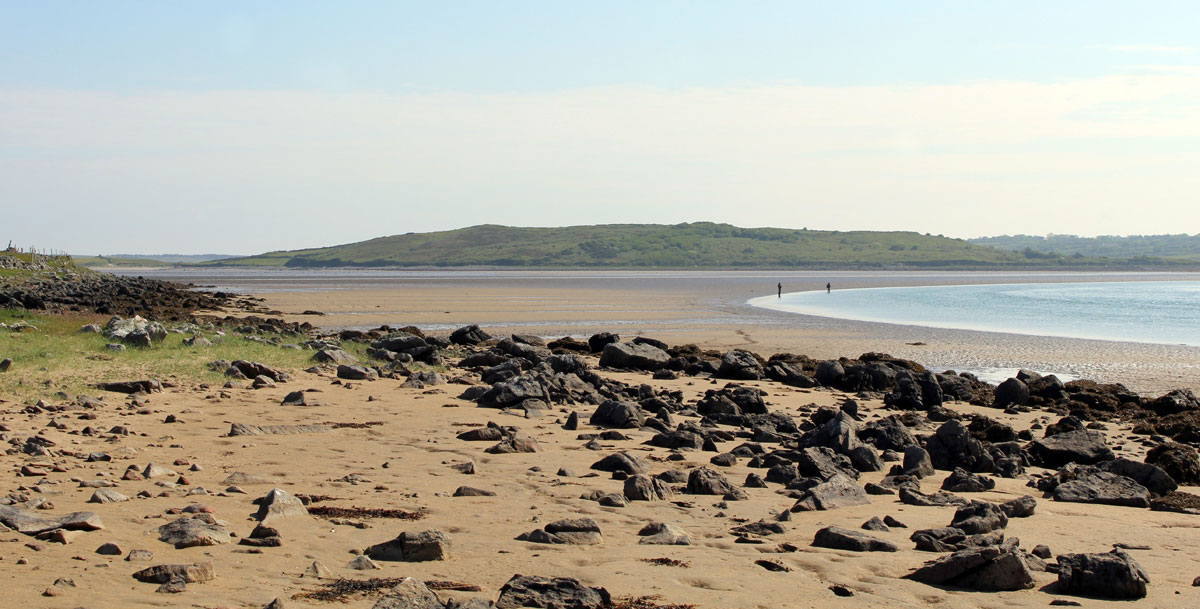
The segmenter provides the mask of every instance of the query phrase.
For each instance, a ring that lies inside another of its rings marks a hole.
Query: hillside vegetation
[[[1071,260],[1001,251],[955,239],[912,232],[826,231],[767,228],[741,228],[726,224],[687,223],[674,225],[625,224],[550,228],[529,228],[483,225],[442,232],[402,234],[325,248],[270,252],[261,255],[208,262],[209,266],[351,267],[412,266],[687,267],[764,267],[877,268],[881,267],[970,268],[1074,266],[1107,266],[1112,261],[1077,258]]]
[[[1200,261],[1200,234],[1112,236],[1085,237],[1052,234],[1045,236],[1023,235],[1009,235],[968,239],[970,243],[1010,251],[1020,252],[1029,251],[1046,254],[1052,253],[1067,256],[1104,257],[1118,259],[1134,259],[1155,258],[1167,261],[1178,261],[1195,262]]]

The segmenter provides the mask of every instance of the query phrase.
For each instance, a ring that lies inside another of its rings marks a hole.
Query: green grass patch
[[[196,332],[215,343],[210,347],[188,347],[182,341],[193,334],[169,332],[165,341],[147,349],[128,347],[124,352],[105,349],[110,340],[99,334],[79,332],[82,326],[91,323],[104,324],[108,317],[88,315],[29,314],[25,311],[0,309],[0,322],[10,325],[19,321],[27,322],[38,329],[16,332],[0,327],[0,359],[11,358],[14,363],[9,371],[0,373],[0,399],[31,402],[41,398],[51,398],[60,391],[72,397],[83,394],[98,395],[96,383],[153,378],[178,382],[205,382],[222,385],[226,380],[221,371],[213,371],[207,365],[214,360],[252,360],[293,372],[312,366],[313,351],[305,349],[296,350],[250,340],[227,329],[224,337],[211,329]],[[346,344],[345,349],[363,359],[366,345]],[[284,343],[300,344],[308,338],[298,335],[283,335]]]

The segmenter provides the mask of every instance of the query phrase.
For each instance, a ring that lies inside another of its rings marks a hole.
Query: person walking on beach
[[[831,293],[831,283],[827,282],[826,286],[827,292],[827,293]]]
[[[778,292],[777,298],[781,298],[782,290],[782,284],[781,282],[777,284],[777,288]]]

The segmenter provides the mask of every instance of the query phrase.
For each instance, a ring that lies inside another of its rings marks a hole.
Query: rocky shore
[[[191,348],[204,349],[206,328],[240,340],[311,352],[311,367],[289,371],[246,359],[211,362],[225,378],[221,385],[184,378],[101,378],[92,395],[60,395],[33,403],[0,400],[9,481],[0,491],[0,521],[6,528],[0,573],[27,606],[58,596],[71,606],[159,605],[156,593],[182,594],[190,605],[327,606],[335,599],[366,607],[727,607],[799,605],[977,606],[980,592],[1012,607],[1125,599],[1163,606],[1199,601],[1200,555],[1186,537],[1200,519],[1200,402],[1187,390],[1147,399],[1118,384],[1068,381],[1025,371],[995,387],[966,374],[935,374],[917,363],[876,353],[834,360],[736,350],[721,352],[610,333],[548,341],[529,335],[492,336],[476,325],[437,335],[412,327],[329,333],[276,319],[228,317],[189,327]],[[130,347],[153,350],[173,323],[115,320],[96,330]],[[159,288],[147,286],[124,307]]]

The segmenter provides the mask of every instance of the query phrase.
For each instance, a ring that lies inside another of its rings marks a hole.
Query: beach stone
[[[125,553],[124,551],[117,543],[107,542],[98,547],[95,551],[96,554],[119,556]]]
[[[1055,501],[1112,505],[1145,508],[1150,507],[1149,490],[1127,477],[1101,471],[1080,477],[1058,485],[1054,490],[1052,496]]]
[[[236,370],[246,378],[251,379],[261,375],[267,377],[276,382],[286,382],[290,380],[290,375],[283,371],[279,370],[258,362],[242,360],[238,360],[231,363],[230,367]]]
[[[540,451],[540,447],[537,441],[531,436],[523,432],[516,432],[509,435],[505,436],[503,440],[497,444],[488,448],[485,452],[492,454],[535,453]]]
[[[174,564],[156,565],[133,573],[134,578],[144,583],[155,583],[164,584],[177,582],[190,583],[200,583],[213,580],[216,576],[214,564],[208,561],[190,564]]]
[[[1025,382],[1015,378],[1009,378],[996,387],[992,407],[997,408],[1006,408],[1010,406],[1023,406],[1028,404],[1030,393],[1029,389]]]
[[[133,381],[103,382],[96,386],[102,390],[117,393],[133,394],[157,392],[162,390],[162,386],[160,381],[152,379],[147,380]]]
[[[451,541],[442,531],[432,530],[415,533],[404,532],[392,540],[371,546],[363,553],[374,560],[416,562],[440,560],[448,560],[451,550]]]
[[[497,609],[516,609],[526,607],[533,607],[545,609],[604,609],[612,604],[611,595],[603,588],[586,587],[574,578],[549,578],[516,574],[501,589],[496,604]]]
[[[4,358],[0,360],[0,372],[6,372],[10,370],[13,364],[13,360],[10,358]]]
[[[870,501],[867,493],[851,479],[843,475],[839,474],[805,491],[791,508],[791,512],[823,510],[829,510],[860,505],[868,505]]]
[[[1146,463],[1154,465],[1160,468],[1178,484],[1195,486],[1200,485],[1200,454],[1194,447],[1174,442],[1165,442],[1150,449],[1145,459]]]
[[[974,501],[957,509],[949,527],[960,529],[967,534],[977,534],[988,533],[992,531],[1005,528],[1008,523],[1008,518],[1000,507],[996,504],[988,502]]]
[[[1085,429],[1079,429],[1034,440],[1028,447],[1028,452],[1035,462],[1047,468],[1057,468],[1072,463],[1089,465],[1113,459],[1115,455],[1107,445],[1103,433]]]
[[[319,350],[314,354],[312,359],[318,362],[342,365],[352,365],[358,362],[357,358],[349,353],[341,349],[328,348]]]
[[[313,561],[301,574],[300,576],[305,578],[326,579],[332,578],[333,576],[332,572],[320,561]]]
[[[768,481],[776,481],[786,484],[799,477],[816,478],[826,481],[838,475],[857,480],[860,474],[858,470],[847,456],[836,452],[831,448],[823,447],[808,447],[800,450],[792,455],[795,461],[794,465],[790,463],[781,463],[780,465],[790,469],[786,471],[777,471],[774,466],[768,472]],[[771,471],[776,471],[772,476]]]
[[[444,609],[445,605],[440,601],[434,592],[429,589],[425,583],[410,577],[407,577],[391,589],[373,605],[371,609]]]
[[[159,540],[172,545],[179,549],[197,546],[209,546],[230,543],[232,538],[222,525],[218,524],[211,514],[203,513],[192,516],[183,517],[164,525],[158,527]]]
[[[676,526],[670,524],[659,522],[655,522],[644,526],[637,534],[643,538],[639,540],[639,544],[646,545],[693,545],[690,536],[682,529]]]
[[[927,442],[925,447],[928,452],[933,467],[939,470],[951,470],[962,467],[965,471],[983,473],[992,471],[994,464],[991,457],[980,441],[973,438],[966,427],[956,419],[952,419],[942,424],[935,433]]]
[[[879,539],[863,533],[835,526],[829,526],[819,530],[815,536],[812,545],[816,547],[822,547],[860,552],[871,551],[894,552],[898,550],[897,546],[892,542]]]
[[[132,549],[126,556],[124,560],[128,562],[148,562],[153,560],[153,552],[148,550],[140,549]]]
[[[454,497],[474,497],[495,496],[498,494],[493,491],[480,489],[467,486],[461,486],[457,488],[453,494]]]
[[[623,493],[624,497],[631,501],[655,501],[666,500],[674,494],[671,488],[662,480],[642,474],[638,474],[627,478],[624,482]]]
[[[941,486],[942,490],[950,492],[984,492],[995,488],[995,480],[980,475],[968,473],[960,468],[956,468],[951,475],[946,478]]]
[[[1097,466],[1100,470],[1126,477],[1147,488],[1153,496],[1165,495],[1178,489],[1178,485],[1173,478],[1157,466],[1124,458],[1119,458],[1104,462]]]
[[[920,446],[913,444],[905,447],[902,467],[904,474],[923,478],[933,476],[936,472],[930,459],[929,453]]]
[[[619,471],[631,475],[648,473],[651,468],[649,462],[641,456],[623,451],[606,456],[603,458],[591,465],[590,469],[609,472],[615,472]]]
[[[493,338],[477,324],[473,324],[467,326],[461,327],[453,331],[449,337],[449,341],[454,344],[463,345],[477,345]]]
[[[1108,553],[1098,554],[1066,554],[1057,557],[1058,569],[1058,593],[1116,599],[1137,599],[1146,597],[1149,578],[1142,568],[1131,556],[1118,548]]]
[[[547,403],[551,401],[549,394],[545,386],[536,378],[529,376],[516,376],[496,383],[479,397],[477,402],[480,406],[494,408],[509,408],[518,407],[526,401],[538,401]]]
[[[0,523],[20,533],[27,535],[34,535],[56,529],[91,531],[105,528],[99,517],[93,512],[76,512],[53,518],[44,518],[37,516],[22,508],[6,505],[0,505]]]
[[[906,577],[913,580],[936,586],[948,586],[986,592],[1019,590],[1032,588],[1036,582],[1028,565],[1015,544],[1011,546],[994,546],[965,549],[929,562]]]
[[[637,403],[615,400],[607,400],[601,404],[590,418],[589,423],[596,426],[607,428],[639,428],[646,421],[646,416]]]
[[[99,503],[103,504],[121,502],[129,500],[128,497],[110,488],[102,488],[95,491],[89,499],[87,503]]]
[[[916,550],[930,552],[955,552],[966,549],[973,548],[995,546],[1004,542],[1004,535],[999,532],[969,535],[960,529],[953,527],[942,527],[938,528],[917,530],[910,536],[910,540],[914,542]]]
[[[648,344],[626,343],[611,343],[604,346],[599,362],[599,366],[622,369],[632,369],[652,372],[663,368],[670,359],[669,354],[658,348]]]
[[[890,531],[890,528],[883,520],[876,516],[865,522],[861,525],[861,529],[878,532],[886,532]]]
[[[1020,518],[1032,516],[1035,511],[1037,503],[1036,498],[1026,495],[1019,498],[1013,499],[1000,504],[1000,509],[1010,518]]]
[[[758,380],[763,378],[764,374],[763,368],[753,354],[743,350],[732,350],[724,354],[716,375],[719,378],[738,380]]]
[[[702,466],[692,470],[689,474],[686,489],[689,494],[706,495],[724,495],[737,492],[737,488],[719,473]]]
[[[263,497],[258,500],[259,507],[253,518],[264,523],[280,518],[292,516],[307,516],[308,512],[301,500],[279,488],[274,488]]]
[[[362,366],[341,364],[337,368],[337,377],[341,379],[352,380],[373,380],[378,378],[378,374],[373,369]]]
[[[358,570],[362,571],[367,570],[379,570],[382,568],[367,556],[365,555],[359,555],[348,563],[346,567],[353,570]]]
[[[857,424],[849,414],[839,410],[835,415],[815,429],[804,434],[799,441],[800,447],[825,447],[848,457],[858,471],[880,471],[883,467],[883,463],[874,449],[860,440],[857,435]]]
[[[674,450],[699,450],[703,447],[704,441],[703,437],[696,433],[684,430],[674,430],[659,433],[652,437],[649,443],[650,445]]]
[[[858,432],[859,438],[865,442],[874,445],[876,449],[883,450],[904,451],[911,446],[919,447],[917,439],[904,423],[899,415],[891,415],[865,424]]]

